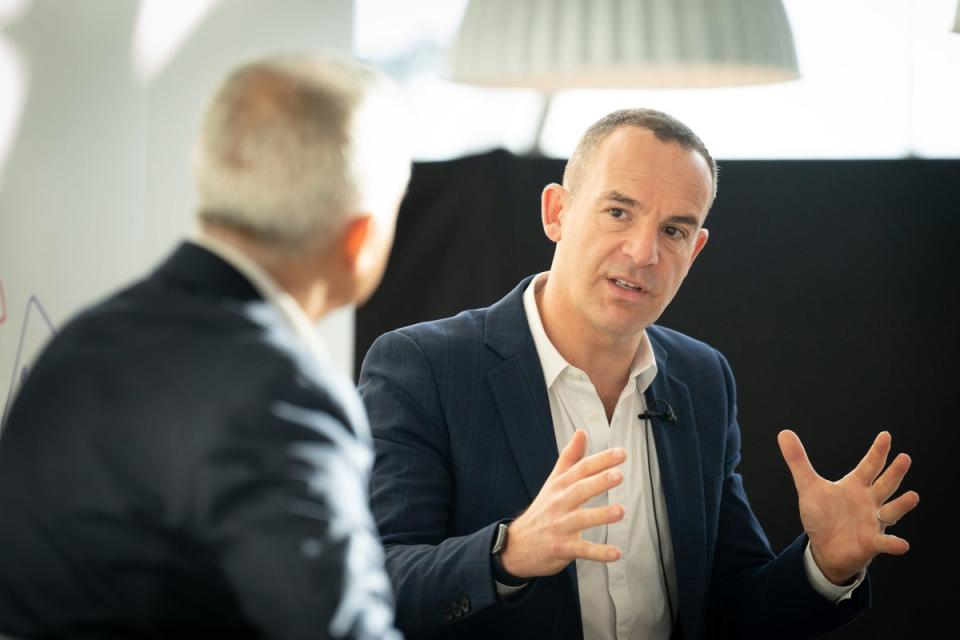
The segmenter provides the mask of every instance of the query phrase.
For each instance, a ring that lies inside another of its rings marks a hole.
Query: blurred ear
[[[567,205],[569,197],[569,192],[559,184],[551,183],[544,188],[541,197],[541,212],[543,228],[546,236],[556,244],[561,238],[561,215]]]
[[[373,231],[373,216],[369,214],[364,214],[350,220],[345,226],[341,238],[342,255],[350,272],[356,272],[368,239]]]
[[[690,261],[691,266],[707,243],[709,236],[709,232],[706,228],[702,228],[697,232],[697,236]]]

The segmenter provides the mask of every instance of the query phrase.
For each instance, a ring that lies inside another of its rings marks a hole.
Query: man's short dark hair
[[[716,195],[718,176],[718,167],[701,139],[687,126],[675,118],[665,113],[651,109],[638,108],[618,110],[605,116],[590,126],[580,139],[566,165],[563,177],[563,184],[572,193],[576,191],[585,169],[597,147],[611,133],[622,126],[632,126],[649,130],[662,142],[675,142],[687,149],[696,151],[708,162],[712,176],[712,184],[711,204]]]

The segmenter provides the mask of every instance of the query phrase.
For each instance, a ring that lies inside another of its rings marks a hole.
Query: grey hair
[[[368,205],[374,186],[382,189],[388,183],[398,201],[409,178],[410,164],[408,150],[388,147],[387,141],[365,131],[372,124],[359,116],[375,96],[393,88],[379,73],[348,58],[326,54],[273,57],[247,63],[232,72],[213,95],[204,117],[194,160],[194,175],[199,201],[197,215],[202,222],[229,226],[245,232],[268,245],[297,250],[309,243],[325,244],[335,236],[352,215]],[[388,113],[382,109],[377,113],[381,126]],[[363,147],[379,142],[377,153]],[[374,172],[366,165],[375,160],[378,171]]]
[[[702,141],[692,130],[673,116],[653,109],[636,108],[614,111],[591,125],[579,140],[565,167],[562,184],[571,192],[575,191],[597,147],[613,131],[623,126],[632,126],[650,130],[661,142],[674,142],[686,149],[698,152],[707,162],[712,174],[712,192],[710,200],[711,205],[716,196],[719,173],[718,166]]]

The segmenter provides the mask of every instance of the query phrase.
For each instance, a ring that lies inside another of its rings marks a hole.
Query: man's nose
[[[659,260],[658,229],[653,225],[642,225],[636,229],[624,243],[622,250],[637,266],[646,266],[658,264]]]

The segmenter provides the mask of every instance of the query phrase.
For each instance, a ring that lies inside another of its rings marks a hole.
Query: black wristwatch
[[[509,522],[502,522],[497,525],[495,538],[491,550],[491,554],[493,574],[495,581],[505,586],[512,587],[519,587],[528,583],[528,580],[514,576],[506,571],[501,560],[501,554],[506,548],[508,536],[508,528]]]

